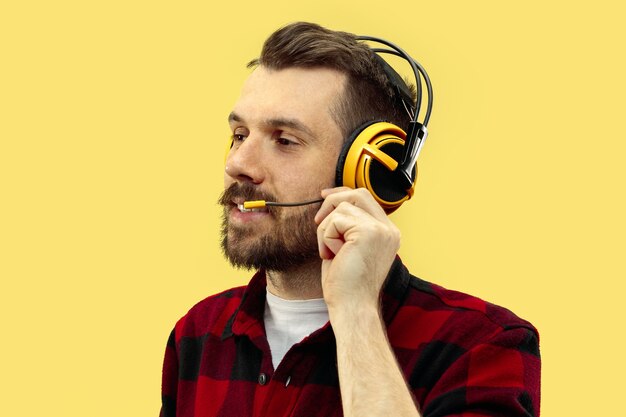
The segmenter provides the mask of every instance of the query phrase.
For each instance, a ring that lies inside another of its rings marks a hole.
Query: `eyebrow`
[[[309,127],[305,125],[297,119],[283,118],[271,118],[263,121],[263,124],[273,128],[285,128],[285,127],[301,131],[312,137],[316,137]],[[244,122],[243,118],[235,112],[231,112],[228,117],[228,122]]]

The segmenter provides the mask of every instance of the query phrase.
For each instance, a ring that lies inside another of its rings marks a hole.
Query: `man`
[[[410,117],[375,53],[351,34],[331,31],[313,24],[297,23],[276,31],[267,41],[228,119],[234,139],[225,164],[225,191],[219,202],[224,206],[223,249],[232,265],[259,270],[246,287],[232,289],[199,302],[178,322],[168,342],[164,361],[162,416],[466,416],[539,416],[539,380],[540,364],[536,329],[507,310],[463,294],[449,291],[411,276],[396,255],[400,245],[400,233],[368,190],[335,186],[335,168],[346,137],[359,125],[372,120],[387,120],[406,127]],[[322,203],[286,208],[243,209],[244,201],[298,202],[323,197]]]

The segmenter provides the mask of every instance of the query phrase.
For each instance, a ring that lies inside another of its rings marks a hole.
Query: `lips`
[[[236,204],[236,205],[240,212],[244,213],[251,212],[266,212],[268,211],[267,208],[256,208],[248,209],[244,208],[244,207],[243,203],[239,204]]]
[[[243,207],[244,202],[258,200],[275,201],[276,199],[272,194],[263,192],[254,185],[245,183],[234,183],[227,187],[219,198],[218,203],[228,209],[233,217],[240,219],[252,219],[260,216],[275,215],[274,207],[247,209]]]
[[[270,211],[266,208],[245,209],[243,206],[244,201],[249,201],[239,197],[238,197],[231,200],[229,205],[230,220],[239,223],[243,223],[256,222],[266,218],[271,215]]]
[[[268,211],[266,207],[260,208],[245,208],[244,206],[244,202],[249,200],[246,200],[242,198],[234,198],[231,202],[231,207],[234,206],[241,212],[243,213],[252,212],[266,212]]]

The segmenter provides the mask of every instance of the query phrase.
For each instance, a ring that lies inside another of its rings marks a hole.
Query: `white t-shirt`
[[[276,369],[289,349],[304,338],[325,325],[329,319],[328,310],[324,299],[294,300],[285,300],[266,291],[266,302],[264,316],[264,320],[267,338],[270,347],[274,369]]]

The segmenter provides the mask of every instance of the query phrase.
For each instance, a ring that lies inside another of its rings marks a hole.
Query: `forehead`
[[[270,119],[285,119],[298,120],[314,132],[332,127],[339,129],[332,117],[332,113],[337,101],[342,93],[346,79],[345,75],[335,70],[324,68],[290,68],[274,70],[259,65],[253,72],[246,81],[243,86],[240,97],[232,110],[245,121],[252,122]]]

